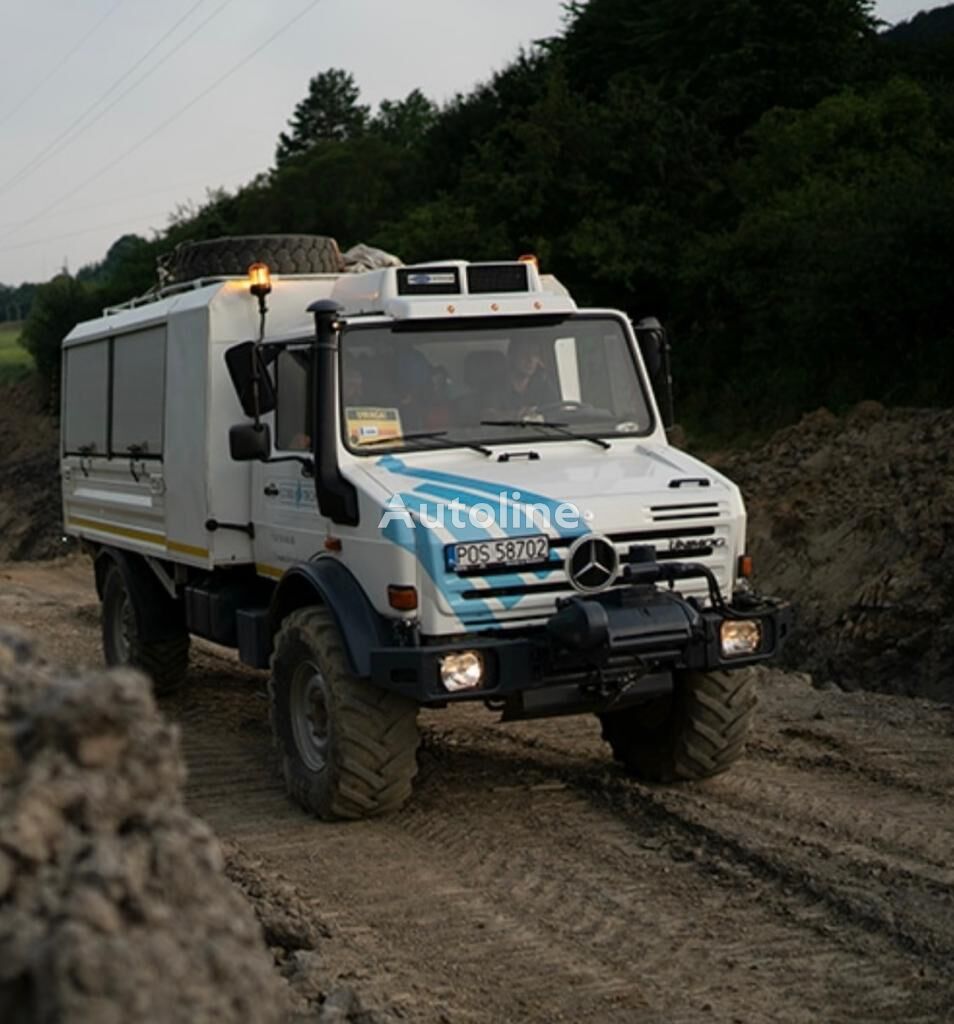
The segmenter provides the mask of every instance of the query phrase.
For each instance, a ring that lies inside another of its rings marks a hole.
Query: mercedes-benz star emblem
[[[570,548],[565,563],[568,579],[574,588],[583,593],[595,593],[603,590],[614,582],[619,572],[619,558],[615,547],[609,539],[600,535],[587,535],[575,541]]]

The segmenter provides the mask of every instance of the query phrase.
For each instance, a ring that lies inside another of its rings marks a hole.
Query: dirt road
[[[704,784],[667,788],[638,785],[609,764],[593,721],[569,719],[502,727],[482,710],[428,713],[416,797],[401,815],[375,822],[331,826],[311,821],[287,802],[272,762],[262,675],[242,668],[225,651],[196,643],[189,686],[162,706],[182,728],[190,772],[189,795],[193,809],[260,864],[265,877],[290,883],[332,932],[320,949],[327,972],[361,990],[369,1005],[390,1006],[409,1021],[773,1022],[954,1020],[954,709],[941,705],[876,695],[813,691],[804,677],[763,672],[763,716],[746,758],[732,773]],[[97,610],[88,564],[77,558],[58,563],[0,565],[0,618],[32,630],[50,658],[73,664],[100,664]]]

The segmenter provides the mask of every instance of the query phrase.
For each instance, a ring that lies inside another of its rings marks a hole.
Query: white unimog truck
[[[65,529],[83,540],[94,559],[106,661],[144,668],[160,690],[178,683],[187,672],[190,634],[237,649],[242,663],[270,671],[270,715],[290,795],[322,818],[355,818],[394,810],[408,798],[415,772],[418,710],[477,700],[509,720],[577,713],[596,713],[614,756],[640,777],[659,780],[698,779],[724,770],[739,756],[757,696],[751,665],[775,655],[788,629],[788,608],[756,597],[746,581],[745,512],[737,486],[706,465],[669,445],[650,381],[667,381],[665,337],[655,322],[634,325],[618,310],[578,308],[564,288],[524,260],[490,264],[451,262],[349,273],[269,275],[261,264],[245,275],[183,282],[75,327],[63,345],[62,476]]]

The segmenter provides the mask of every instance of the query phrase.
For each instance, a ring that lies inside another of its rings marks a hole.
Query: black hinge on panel
[[[683,486],[687,486],[710,487],[710,480],[705,478],[677,478],[669,482],[669,488],[677,489]]]

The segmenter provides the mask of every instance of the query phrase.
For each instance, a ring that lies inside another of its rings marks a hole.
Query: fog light
[[[721,648],[723,657],[728,658],[739,657],[756,653],[760,647],[762,636],[760,622],[753,620],[731,620],[724,620],[721,626]]]
[[[449,692],[456,692],[480,687],[484,677],[484,660],[481,654],[475,651],[465,651],[444,656],[440,660],[441,682]]]

